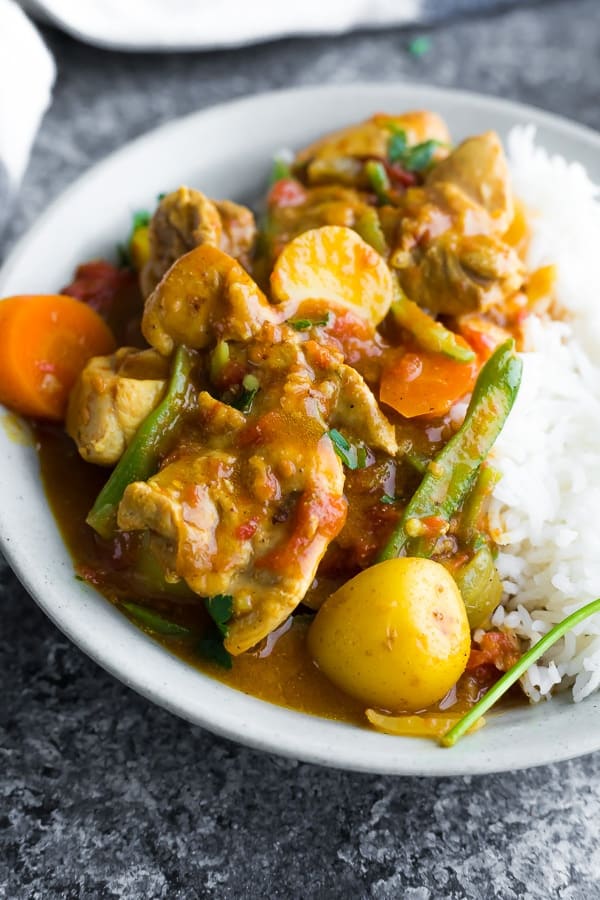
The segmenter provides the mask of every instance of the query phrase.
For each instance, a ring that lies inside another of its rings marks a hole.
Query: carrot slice
[[[387,265],[380,255],[351,229],[343,226],[325,226],[306,231],[287,244],[275,263],[271,278],[272,297],[275,302],[290,301],[296,305],[308,300],[318,300],[345,305],[377,325],[386,315],[392,302],[393,288],[391,273]]]
[[[0,402],[21,414],[58,420],[64,418],[70,390],[90,356],[112,353],[116,346],[111,331],[101,317],[84,303],[66,295],[22,295],[0,300]]]
[[[417,352],[404,351],[393,357],[383,372],[380,385],[380,400],[393,408],[407,418],[419,416],[440,416],[446,414],[455,402],[472,390],[477,376],[478,367],[476,362],[459,362],[439,353],[423,351]]]

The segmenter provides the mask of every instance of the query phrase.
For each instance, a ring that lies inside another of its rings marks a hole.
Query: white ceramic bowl
[[[487,727],[448,750],[426,740],[397,738],[288,710],[258,700],[220,684],[183,663],[132,625],[94,590],[74,578],[72,562],[61,539],[42,490],[35,450],[16,443],[0,428],[1,485],[0,530],[3,551],[30,594],[51,619],[78,646],[112,674],[154,702],[214,732],[258,748],[322,764],[369,772],[430,775],[472,774],[520,768],[573,757],[600,748],[599,700],[592,696],[578,706],[563,698],[532,708],[519,708],[490,719]],[[600,137],[586,129],[537,110],[473,94],[407,85],[388,84],[318,88],[261,95],[200,112],[169,124],[134,141],[82,176],[53,204],[15,249],[0,275],[0,296],[34,292],[49,293],[67,283],[77,262],[112,252],[115,244],[128,231],[132,210],[153,206],[157,194],[187,182],[212,196],[242,199],[255,196],[265,184],[274,150],[302,145],[323,132],[380,111],[400,112],[412,108],[431,108],[446,118],[455,139],[491,128],[504,136],[514,124],[534,122],[541,143],[570,159],[580,159],[595,180],[600,182]]]

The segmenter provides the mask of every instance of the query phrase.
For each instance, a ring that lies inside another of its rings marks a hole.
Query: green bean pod
[[[190,384],[190,375],[193,363],[193,355],[184,347],[180,345],[175,354],[168,389],[162,400],[140,425],[133,439],[125,451],[96,500],[86,519],[87,523],[103,538],[109,539],[115,532],[117,508],[128,485],[136,481],[145,481],[157,471],[160,458],[168,444],[186,406]]]
[[[496,349],[479,374],[463,425],[430,464],[424,478],[407,506],[401,519],[377,559],[381,561],[399,556],[405,548],[411,537],[417,535],[422,521],[431,518],[440,518],[447,522],[459,509],[477,477],[481,464],[485,460],[504,425],[518,393],[522,371],[522,362],[514,351],[514,340],[509,340]]]

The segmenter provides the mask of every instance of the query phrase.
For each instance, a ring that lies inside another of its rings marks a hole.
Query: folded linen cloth
[[[0,0],[0,233],[9,216],[11,205],[28,161],[30,150],[42,116],[49,104],[55,75],[54,61],[36,29],[18,6],[10,0]]]
[[[79,39],[98,46],[126,50],[189,50],[239,46],[291,35],[335,34],[362,27],[377,28],[388,26],[426,23],[453,15],[524,3],[528,0],[303,0],[299,3],[286,0],[129,0],[26,0],[22,3],[35,15],[40,16]]]

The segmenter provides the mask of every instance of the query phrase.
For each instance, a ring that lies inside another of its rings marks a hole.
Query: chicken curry
[[[161,196],[152,215],[138,215],[118,266],[102,260],[83,264],[60,296],[11,298],[0,304],[2,329],[43,301],[62,329],[54,344],[55,360],[40,369],[33,357],[28,385],[21,371],[4,379],[0,400],[37,420],[36,431],[45,486],[79,573],[134,621],[174,651],[234,687],[286,706],[400,733],[433,734],[441,731],[521,656],[517,639],[490,626],[490,616],[503,597],[485,505],[497,478],[490,453],[518,392],[521,362],[515,351],[524,317],[552,300],[552,271],[526,269],[527,218],[512,192],[504,151],[496,134],[488,131],[453,146],[444,122],[430,111],[379,116],[321,138],[287,161],[277,160],[261,218],[231,200],[215,201],[187,186]]]

